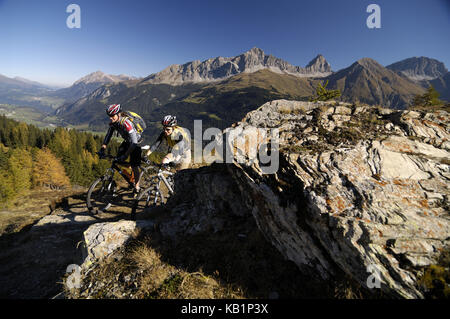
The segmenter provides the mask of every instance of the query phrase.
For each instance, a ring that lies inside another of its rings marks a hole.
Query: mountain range
[[[202,61],[194,61],[181,65],[172,65],[162,71],[141,79],[106,84],[73,103],[67,103],[55,112],[66,121],[75,124],[87,124],[92,130],[105,128],[104,110],[105,104],[120,103],[126,108],[140,113],[149,123],[148,135],[155,136],[160,118],[166,114],[175,114],[189,129],[193,119],[202,119],[205,126],[212,126],[223,128],[228,126],[256,107],[272,99],[286,99],[307,100],[314,95],[318,83],[328,83],[327,88],[341,90],[341,100],[349,102],[361,102],[399,109],[405,108],[416,94],[422,94],[425,90],[421,83],[413,80],[397,70],[384,67],[374,60],[369,58],[360,59],[348,67],[332,73],[331,66],[322,55],[318,55],[304,67],[295,66],[271,55],[266,55],[262,49],[254,48],[242,54],[231,58],[219,57]],[[423,68],[422,73],[428,75],[433,68]],[[447,88],[445,81],[441,86]]]
[[[270,55],[266,55],[263,50],[255,47],[250,50],[238,56],[229,58],[221,57],[212,58],[201,62],[197,60],[181,65],[172,65],[161,71],[144,78],[143,83],[156,84],[164,83],[173,85],[177,85],[189,82],[204,82],[219,81],[241,73],[252,73],[262,69],[268,69],[275,73],[285,74],[289,74],[302,77],[323,77],[331,74],[331,66],[322,55],[318,55],[304,68],[298,66],[294,66],[283,60]]]
[[[396,72],[399,72],[410,79],[416,81],[428,80],[432,80],[436,79],[445,75],[448,71],[443,63],[435,59],[424,57],[413,57],[388,65],[386,68]]]
[[[92,92],[103,85],[110,83],[116,83],[124,81],[132,80],[136,79],[136,77],[120,74],[122,75],[114,75],[106,74],[99,70],[99,71],[94,72],[87,75],[74,82],[72,86],[65,88],[59,89],[51,94],[56,97],[63,98],[66,103],[74,102],[86,95]]]
[[[12,104],[22,106],[32,106],[43,112],[52,112],[65,103],[73,103],[84,96],[89,94],[103,85],[110,83],[117,83],[123,81],[137,79],[135,77],[124,75],[112,75],[106,74],[100,71],[96,71],[81,78],[75,82],[70,87],[58,89],[57,88],[19,77],[11,78],[4,76],[0,74],[0,103]]]
[[[342,97],[345,101],[352,102],[360,102],[381,105],[385,107],[396,108],[404,108],[412,99],[417,94],[423,93],[424,89],[416,83],[384,67],[374,60],[370,58],[363,58],[354,63],[349,67],[332,74],[326,78],[329,82],[329,88],[338,89],[341,91]]]
[[[50,112],[55,108],[61,105],[65,101],[54,97],[48,97],[55,89],[55,88],[33,81],[19,77],[11,78],[0,74],[0,103],[34,107],[42,111]]]
[[[101,130],[105,128],[104,108],[106,104],[120,103],[127,109],[139,112],[149,123],[149,134],[153,136],[157,130],[160,118],[165,114],[173,113],[186,123],[190,123],[194,119],[203,119],[205,125],[223,128],[238,120],[249,111],[272,99],[286,99],[307,100],[314,95],[318,83],[328,83],[327,89],[339,89],[341,93],[341,100],[349,102],[361,102],[380,105],[391,108],[404,109],[416,94],[422,94],[429,85],[434,85],[444,99],[450,100],[449,74],[443,63],[436,60],[424,57],[406,59],[384,67],[372,58],[362,58],[346,68],[333,72],[330,65],[320,53],[304,67],[295,66],[286,61],[265,53],[259,48],[252,49],[235,57],[218,57],[200,61],[194,61],[179,65],[172,65],[161,71],[142,78],[136,78],[124,75],[109,75],[99,71],[90,74],[76,81],[71,87],[44,93],[47,98],[59,99],[60,105],[54,113],[71,124],[88,126],[91,130]]]

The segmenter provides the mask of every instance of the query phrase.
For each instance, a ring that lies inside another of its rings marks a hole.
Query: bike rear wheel
[[[116,183],[113,178],[106,178],[102,177],[94,181],[90,187],[87,194],[87,207],[90,213],[96,214],[101,211],[105,211],[109,209],[114,203],[117,199],[117,187]]]

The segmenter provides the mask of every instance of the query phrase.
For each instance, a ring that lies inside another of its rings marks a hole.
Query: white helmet
[[[176,116],[168,115],[166,115],[162,121],[162,125],[165,126],[172,127],[177,125],[177,121]]]
[[[119,113],[121,111],[121,107],[120,104],[112,104],[107,107],[106,112],[110,117],[114,115]]]

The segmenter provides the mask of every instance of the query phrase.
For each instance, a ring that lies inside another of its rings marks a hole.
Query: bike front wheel
[[[140,211],[145,209],[153,205],[160,205],[163,201],[163,196],[160,191],[159,188],[156,183],[148,187],[141,191],[136,199],[134,209]]]
[[[117,186],[115,182],[112,178],[107,179],[103,178],[99,178],[93,182],[88,191],[87,196],[87,207],[90,213],[96,214],[101,211],[105,211],[109,209],[117,199]]]

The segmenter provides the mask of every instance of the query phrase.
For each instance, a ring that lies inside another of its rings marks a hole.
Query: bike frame
[[[171,194],[175,193],[174,192],[171,186],[164,175],[165,174],[169,176],[173,176],[174,174],[175,173],[163,170],[160,167],[158,174],[157,173],[158,178],[163,181],[166,186]],[[159,190],[159,186],[158,184],[158,188]]]
[[[134,186],[129,177],[125,174],[120,166],[130,166],[130,163],[127,162],[119,163],[113,161],[110,168],[108,168],[103,176],[107,176],[113,178],[116,171],[121,175],[130,186]],[[141,166],[139,166],[140,172],[140,176],[141,178],[143,174],[143,170]],[[103,158],[109,158],[111,159],[115,157],[108,155]]]
[[[174,194],[174,190],[172,184],[168,181],[167,177],[175,175],[175,173],[164,169],[161,166],[150,165],[143,167],[143,171],[147,172],[150,171],[156,172],[156,174],[149,175],[150,178],[148,186],[141,192],[133,207],[132,214],[133,215],[135,214],[139,203],[143,197],[146,203],[146,207],[150,202],[150,198],[154,195],[153,201],[153,205],[157,205],[158,199],[163,203],[165,199],[160,187],[162,181],[166,186],[170,195]]]
[[[134,186],[130,179],[129,178],[123,171],[121,167],[118,165],[122,165],[126,166],[126,163],[121,164],[117,165],[117,163],[113,162],[111,166],[112,167],[108,169],[113,172],[114,175],[114,171],[116,171],[127,181],[130,186]],[[142,175],[142,172],[140,172],[140,175]],[[133,175],[133,172],[132,173]]]

